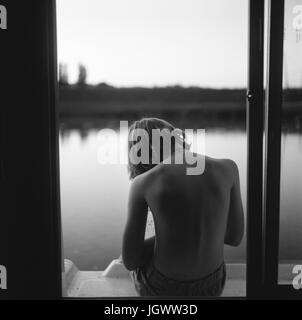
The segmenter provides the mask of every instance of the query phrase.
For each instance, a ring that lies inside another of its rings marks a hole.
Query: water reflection
[[[93,126],[89,129],[87,124],[83,129],[62,129],[60,135],[61,194],[65,257],[72,259],[81,269],[104,269],[111,260],[119,256],[121,252],[122,233],[126,219],[126,211],[129,182],[126,166],[121,164],[109,165],[100,165],[97,160],[97,154],[100,146],[96,135],[102,127]],[[286,260],[302,258],[302,254],[300,246],[302,242],[302,233],[297,231],[302,225],[302,204],[299,186],[302,180],[302,171],[297,169],[302,162],[302,133],[289,130],[283,134],[282,143],[282,171],[281,210],[287,214],[282,216],[282,239],[287,239],[281,243],[280,252],[280,258]],[[206,153],[211,156],[219,158],[231,158],[237,162],[240,174],[243,202],[246,210],[246,134],[244,130],[224,130],[220,128],[206,130]],[[246,238],[237,249],[226,246],[226,260],[241,261],[245,259]],[[148,234],[154,233],[152,223],[149,219],[148,228]],[[116,131],[119,122],[113,120],[110,124]]]

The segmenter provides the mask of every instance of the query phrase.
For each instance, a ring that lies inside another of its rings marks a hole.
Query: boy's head
[[[183,130],[175,128],[172,124],[162,119],[154,118],[143,118],[140,120],[136,121],[130,126],[128,136],[128,167],[130,178],[131,179],[151,169],[164,159],[164,148],[163,144],[166,142],[170,148],[169,152],[173,155],[176,146],[180,146],[185,149],[188,149],[189,147],[185,140],[185,135]],[[133,153],[138,152],[140,154],[141,150],[136,150],[135,145],[140,142],[143,147],[148,149],[148,160],[138,163],[133,163],[132,159]],[[151,160],[155,158],[159,160],[155,163]],[[156,143],[160,140],[160,144]]]

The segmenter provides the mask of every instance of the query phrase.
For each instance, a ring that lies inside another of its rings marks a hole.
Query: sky
[[[147,87],[173,85],[193,86],[223,88],[246,88],[247,78],[248,11],[248,0],[105,0],[57,0],[58,40],[58,61],[68,65],[70,83],[75,82],[77,75],[77,68],[79,63],[85,64],[88,71],[88,83],[95,84],[102,82],[121,87],[142,86]]]

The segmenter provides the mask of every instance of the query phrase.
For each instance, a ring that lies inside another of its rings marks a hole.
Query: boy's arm
[[[125,267],[129,270],[133,270],[143,265],[145,258],[145,242],[144,238],[148,211],[148,206],[146,202],[144,197],[144,193],[140,177],[136,177],[131,186],[129,195],[128,204],[128,215],[126,225],[124,232],[123,241],[122,256]]]
[[[235,162],[231,161],[230,165],[233,177],[233,184],[230,193],[230,204],[227,223],[227,227],[225,237],[225,244],[233,246],[238,246],[241,242],[243,237],[244,231],[244,218],[242,202],[240,189],[240,185],[238,168]]]

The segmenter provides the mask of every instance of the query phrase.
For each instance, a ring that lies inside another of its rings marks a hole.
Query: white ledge
[[[138,296],[131,279],[128,270],[124,267],[123,262],[119,259],[114,259],[104,271],[80,271],[71,260],[65,260],[65,270],[63,278],[63,283],[65,287],[63,289],[65,296],[70,297],[134,297]],[[227,279],[224,291],[222,295],[224,297],[242,297],[246,295],[246,265],[242,263],[227,263]],[[292,277],[292,273],[291,272],[293,264],[281,264],[279,268],[280,278],[283,279],[282,283],[291,283]]]

